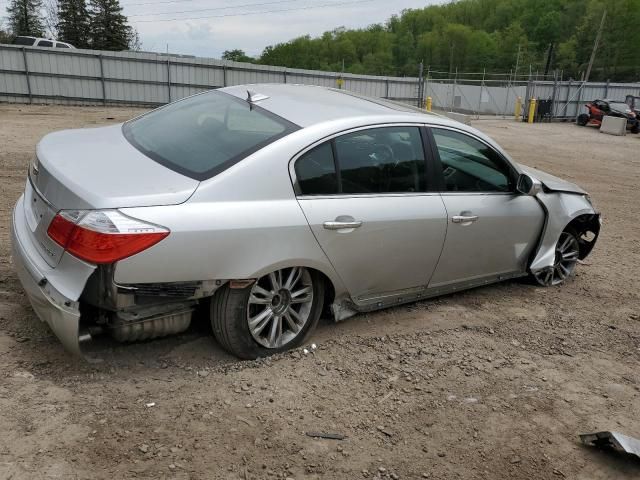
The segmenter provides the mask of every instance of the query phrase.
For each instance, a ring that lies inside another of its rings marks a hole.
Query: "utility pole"
[[[423,91],[424,81],[423,77],[424,73],[424,65],[422,60],[419,65],[418,94],[418,108],[422,108],[423,106]]]
[[[516,62],[514,76],[515,81],[517,84],[518,79],[517,79],[519,63],[520,59],[521,48],[521,44],[519,42],[518,47],[518,49]]]
[[[554,42],[551,42],[548,49],[548,53],[547,60],[544,73],[544,77],[543,80],[546,80],[546,78],[550,69],[554,52]]]
[[[603,29],[607,13],[606,8],[603,13],[599,29],[595,40],[593,49],[588,66],[586,74],[584,78],[584,82],[588,82],[590,77],[591,72],[595,58],[598,47],[600,42]]]
[[[449,76],[451,77],[453,73],[453,69],[454,53],[454,43],[452,40],[450,43],[450,61]]]

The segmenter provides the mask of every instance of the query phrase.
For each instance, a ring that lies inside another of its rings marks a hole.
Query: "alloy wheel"
[[[311,274],[305,267],[293,267],[275,271],[258,279],[252,286],[248,302],[247,319],[249,330],[254,340],[264,347],[272,349],[279,348],[289,343],[297,337],[304,328],[310,318],[313,302],[313,282]]]
[[[535,274],[536,279],[542,286],[554,286],[562,283],[574,273],[579,257],[579,245],[575,236],[566,231],[561,234],[556,246],[554,266],[541,271]]]

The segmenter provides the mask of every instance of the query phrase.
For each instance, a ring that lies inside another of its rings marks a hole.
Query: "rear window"
[[[16,45],[31,46],[35,43],[36,38],[20,37],[16,37],[12,43]]]
[[[123,127],[124,135],[130,143],[147,156],[169,168],[197,180],[204,180],[217,174],[251,154],[280,138],[284,137],[299,127],[259,107],[231,95],[217,91],[211,91],[173,103],[126,123]]]

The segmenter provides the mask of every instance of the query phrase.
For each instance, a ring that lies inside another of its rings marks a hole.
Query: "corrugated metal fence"
[[[258,83],[294,83],[338,87],[362,94],[418,105],[427,97],[432,97],[434,109],[477,115],[513,115],[516,98],[520,96],[525,103],[531,98],[552,101],[551,118],[574,118],[585,110],[582,104],[596,98],[608,98],[624,101],[626,95],[640,96],[640,84],[599,83],[544,81],[517,81],[489,79],[465,78],[463,73],[453,78],[433,80],[428,74],[421,89],[419,77],[391,77],[345,74],[241,63],[205,58],[174,56],[150,53],[55,49],[0,45],[0,101],[25,103],[104,104],[122,104],[148,106],[158,106],[206,90],[232,85]]]
[[[627,95],[640,96],[640,84],[630,84],[601,82],[555,81],[523,81],[513,82],[505,80],[497,81],[482,81],[475,79],[441,79],[435,80],[427,78],[425,82],[425,97],[431,97],[435,109],[479,116],[486,115],[513,116],[515,108],[516,100],[519,96],[523,104],[522,114],[526,113],[526,106],[531,98],[536,98],[537,102],[544,101],[550,102],[548,118],[563,119],[574,119],[581,113],[586,113],[585,103],[597,99],[608,99],[624,102]]]
[[[533,82],[527,93],[527,98],[533,97],[539,100],[552,100],[552,118],[574,118],[583,113],[587,113],[584,103],[597,99],[609,99],[624,102],[627,95],[640,96],[640,83],[633,84],[602,82],[597,83],[573,81],[561,82],[547,81],[543,82]]]
[[[0,44],[0,101],[25,103],[104,104],[121,104],[151,106],[161,105],[206,90],[239,84],[262,83],[294,83],[337,87],[341,82],[344,89],[375,97],[380,97],[418,105],[419,79],[345,74],[248,64],[205,58],[170,56],[150,53],[97,51],[24,47]]]

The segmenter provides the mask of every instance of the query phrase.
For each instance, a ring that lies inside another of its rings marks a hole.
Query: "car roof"
[[[60,43],[70,45],[68,42],[53,39],[41,37],[28,36],[24,35],[14,37],[17,39],[18,38],[24,38],[33,39],[36,41],[43,41],[43,40],[47,41],[51,41],[56,43]]]
[[[241,85],[222,88],[221,91],[246,100],[249,91],[257,96],[262,95],[269,98],[255,100],[255,104],[301,127],[305,127],[324,122],[352,117],[383,116],[395,116],[405,118],[409,115],[419,117],[420,121],[432,121],[440,117],[425,112],[415,107],[399,104],[382,99],[368,97],[343,90],[318,86],[290,84],[255,84],[251,85]]]

